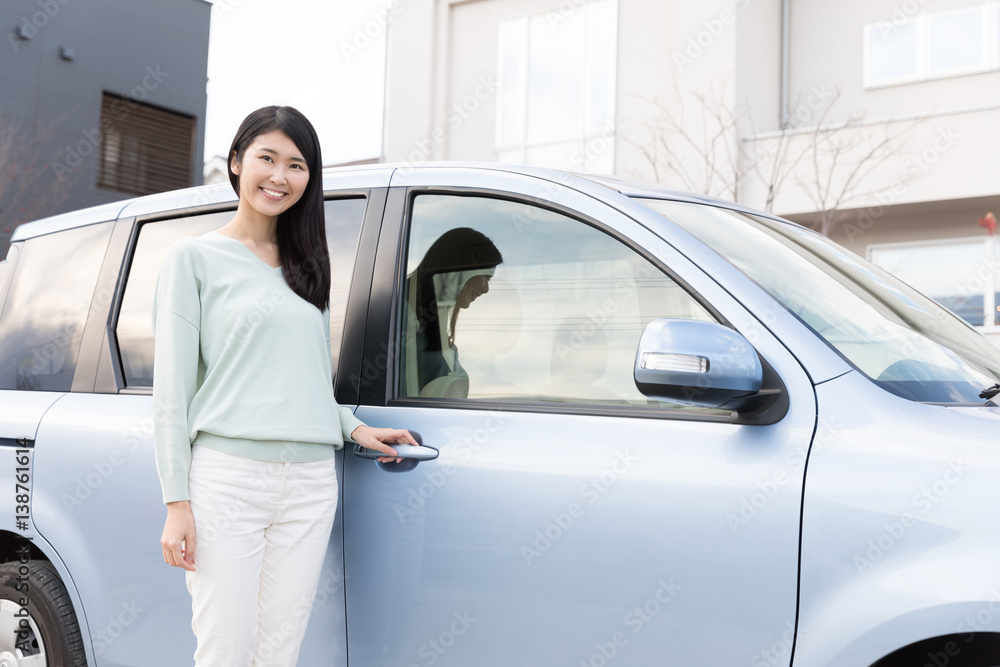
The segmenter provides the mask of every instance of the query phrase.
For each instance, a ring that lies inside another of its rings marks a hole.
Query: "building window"
[[[986,58],[984,26],[988,25],[988,3],[956,11],[927,14],[928,30],[928,76],[946,76],[950,74],[959,74],[986,69],[989,64]]]
[[[98,187],[136,195],[162,192],[193,185],[193,159],[196,125],[193,117],[169,111],[104,92],[102,101],[100,145],[98,155]]]
[[[955,10],[928,12],[911,16],[895,15],[890,19],[864,25],[864,86],[871,87],[912,82],[985,71],[1000,68],[1000,0],[991,0]]]
[[[595,0],[590,2],[568,5],[552,11],[501,22],[498,34],[495,153],[498,161],[591,172],[611,173],[614,169],[615,83],[617,44],[617,0]]]
[[[928,242],[885,244],[869,247],[868,254],[870,260],[947,308],[973,326],[982,327],[984,331],[994,330],[1000,323],[1000,313],[997,309],[1000,299],[996,285],[996,267],[1000,265],[1000,250],[993,237],[943,240]]]
[[[919,24],[915,19],[891,26],[866,26],[866,43],[868,50],[866,61],[866,83],[877,82],[883,84],[916,80],[920,72],[918,37]]]

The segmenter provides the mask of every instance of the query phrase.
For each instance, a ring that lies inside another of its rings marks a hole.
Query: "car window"
[[[1000,380],[1000,351],[995,344],[959,318],[878,267],[816,233],[766,217],[699,204],[649,199],[639,200],[695,236],[762,287],[859,370],[888,391],[909,400],[948,403],[979,403],[981,391]]]
[[[482,197],[427,194],[415,197],[410,218],[403,298],[398,396],[446,399],[482,399],[618,405],[671,405],[644,397],[634,385],[633,368],[637,345],[644,327],[654,318],[669,317],[715,321],[709,313],[683,288],[631,248],[597,228],[571,217],[526,203]]]
[[[0,317],[0,389],[63,391],[70,390],[86,321],[114,222],[104,222],[35,237],[24,242]]]
[[[220,227],[233,218],[233,211],[147,223],[141,227],[124,294],[116,331],[126,382],[129,387],[151,387],[153,379],[154,340],[151,323],[152,299],[158,273],[167,249],[180,238],[200,235]],[[339,357],[340,345],[347,300],[361,226],[367,203],[365,198],[357,197],[325,201],[327,239],[331,258],[331,340],[332,354],[335,370]]]

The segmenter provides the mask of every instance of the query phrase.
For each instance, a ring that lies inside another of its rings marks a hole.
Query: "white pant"
[[[335,458],[315,462],[293,463],[270,462],[240,457],[195,444],[189,474],[189,496],[196,527],[195,572],[185,571],[187,587],[192,597],[193,618],[192,627],[197,638],[196,667],[295,667],[305,631],[334,520],[338,496]]]

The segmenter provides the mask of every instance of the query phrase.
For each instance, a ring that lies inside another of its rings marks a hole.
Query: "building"
[[[659,181],[676,188],[722,196],[821,228],[835,240],[883,265],[988,333],[1000,334],[996,271],[1000,258],[991,235],[978,223],[990,211],[1000,213],[1000,0],[848,0],[830,4],[789,0],[407,0],[389,15],[383,160],[392,161],[439,159],[508,161]]]
[[[23,221],[147,193],[202,183],[208,45],[211,4],[204,0],[172,0],[168,2],[135,2],[131,0],[5,0],[0,6],[0,27],[3,31],[3,65],[0,69],[0,160],[0,256],[4,257],[13,227]]]

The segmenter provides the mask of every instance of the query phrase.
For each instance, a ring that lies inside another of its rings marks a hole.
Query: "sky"
[[[290,105],[302,111],[318,129],[325,165],[378,157],[381,152],[386,10],[390,0],[284,0],[280,3],[269,0],[213,0],[209,49],[205,147],[205,159],[226,154],[240,122],[254,109],[271,104]]]

